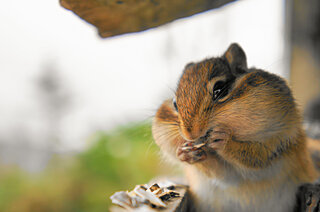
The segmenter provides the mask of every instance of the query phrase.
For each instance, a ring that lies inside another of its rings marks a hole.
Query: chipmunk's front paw
[[[223,129],[217,128],[213,130],[212,131],[209,136],[209,138],[206,146],[211,149],[214,150],[218,150],[223,148],[227,140],[230,139],[230,133]]]
[[[192,164],[197,162],[205,160],[207,157],[205,151],[200,147],[204,145],[195,144],[194,142],[185,142],[184,144],[177,149],[177,158],[182,161],[185,162]]]

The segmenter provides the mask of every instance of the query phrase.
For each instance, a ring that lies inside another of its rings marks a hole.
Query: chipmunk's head
[[[246,55],[240,46],[236,44],[232,44],[222,57],[207,59],[198,63],[192,63],[187,65],[179,81],[175,97],[172,104],[175,109],[178,116],[180,130],[180,134],[187,140],[195,140],[206,135],[213,127],[218,125],[227,126],[235,133],[246,137],[251,134],[254,135],[260,130],[261,132],[278,126],[284,123],[281,121],[274,125],[285,108],[289,109],[293,107],[293,100],[289,89],[281,78],[263,71],[247,68]]]
[[[278,173],[282,163],[275,163],[279,161],[287,161],[279,159],[291,156],[299,152],[305,153],[305,145],[299,115],[289,88],[284,80],[273,74],[257,69],[248,69],[244,51],[236,44],[232,44],[223,56],[204,60],[200,62],[187,65],[180,78],[174,98],[164,101],[158,110],[153,121],[152,130],[155,141],[165,153],[190,164],[197,163],[196,167],[209,177],[216,177],[226,182],[246,178],[264,179]],[[270,167],[264,172],[255,171]],[[308,177],[313,176],[310,171],[308,175]],[[281,164],[278,166],[270,166],[274,164]],[[304,160],[308,165],[308,159]],[[298,169],[305,166],[301,165]]]
[[[206,131],[210,129],[210,124],[215,117],[215,115],[226,102],[237,78],[246,73],[247,73],[247,68],[246,55],[239,45],[235,44],[232,44],[222,57],[207,59],[198,63],[191,63],[187,65],[180,79],[173,103],[175,110],[179,114],[180,128],[183,137],[188,140],[194,140],[206,134]]]

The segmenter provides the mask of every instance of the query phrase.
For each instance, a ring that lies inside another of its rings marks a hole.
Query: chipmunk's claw
[[[319,212],[320,210],[320,184],[303,184],[299,189],[297,196],[298,202],[297,200],[297,205],[295,211],[299,212],[302,211]]]
[[[197,162],[205,160],[207,157],[207,156],[204,150],[201,148],[203,145],[196,144],[193,142],[185,142],[183,145],[178,148],[177,152],[177,156],[179,160],[192,164]]]

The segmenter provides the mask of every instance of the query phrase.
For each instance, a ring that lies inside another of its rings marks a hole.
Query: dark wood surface
[[[295,210],[295,212],[319,212],[320,210],[319,204],[320,202],[320,185],[318,184],[306,184],[302,186],[301,186],[297,194],[297,204]]]
[[[125,33],[137,32],[145,30],[165,24],[177,19],[186,17],[212,9],[220,7],[236,0],[173,0],[175,1],[169,0],[60,0],[60,4],[65,8],[72,11],[81,18],[97,27],[101,37],[107,37],[124,34]]]

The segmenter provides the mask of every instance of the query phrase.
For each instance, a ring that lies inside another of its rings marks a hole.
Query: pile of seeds
[[[117,192],[113,195],[110,198],[114,204],[118,205],[126,209],[130,209],[137,208],[143,205],[147,205],[153,208],[163,208],[167,207],[167,202],[176,197],[179,197],[180,195],[178,192],[174,191],[176,185],[165,186],[167,187],[161,187],[157,184],[154,184],[149,187],[146,185],[138,185],[131,191],[123,191]]]

